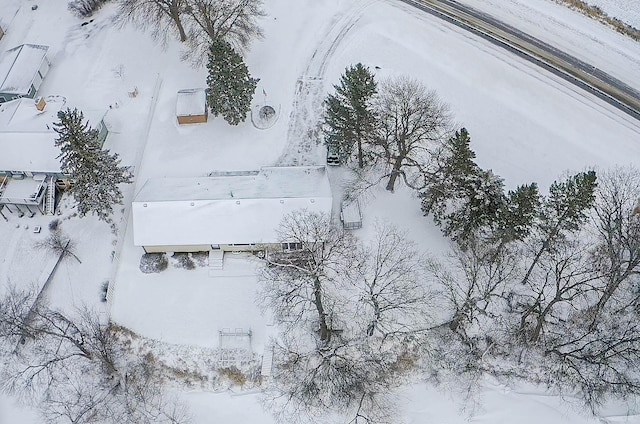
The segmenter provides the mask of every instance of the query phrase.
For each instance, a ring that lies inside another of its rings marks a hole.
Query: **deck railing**
[[[5,204],[30,205],[36,206],[40,204],[44,195],[46,191],[46,179],[42,180],[34,192],[28,197],[19,197],[15,198],[4,196],[3,193],[9,179],[7,177],[0,185],[0,203]]]

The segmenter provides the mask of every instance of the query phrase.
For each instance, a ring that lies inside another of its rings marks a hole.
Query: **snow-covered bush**
[[[146,253],[142,255],[140,263],[140,270],[144,273],[158,273],[167,269],[168,265],[168,259],[164,253]]]
[[[48,227],[50,231],[54,231],[58,230],[60,224],[60,220],[56,218],[56,219],[53,220],[49,222]]]
[[[68,3],[68,9],[75,15],[81,18],[89,17],[90,16],[107,2],[109,0],[73,0]]]
[[[190,258],[195,262],[197,266],[203,267],[208,266],[209,251],[203,251],[201,252],[194,252],[190,253]]]
[[[176,262],[176,267],[191,270],[196,268],[196,264],[192,258],[190,253],[180,252],[176,252],[171,256]]]
[[[217,370],[218,374],[223,378],[229,381],[231,385],[242,387],[246,384],[247,378],[241,370],[234,366],[230,366],[232,367],[222,368]]]

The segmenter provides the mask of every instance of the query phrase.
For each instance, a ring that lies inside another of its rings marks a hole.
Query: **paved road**
[[[636,119],[640,120],[640,92],[619,80],[587,63],[578,59],[488,15],[451,0],[399,0],[405,3],[445,20],[455,25],[471,32],[524,58],[583,89],[591,93]]]

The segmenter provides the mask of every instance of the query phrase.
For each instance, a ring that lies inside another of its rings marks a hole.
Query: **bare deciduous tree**
[[[48,421],[66,421],[70,423],[104,422],[109,423],[171,423],[188,422],[178,404],[167,399],[144,363],[135,362],[129,358],[111,327],[90,310],[83,309],[72,315],[51,309],[42,302],[34,303],[34,295],[11,288],[0,300],[0,346],[15,346],[12,352],[2,352],[5,356],[0,371],[2,388],[31,401],[39,407]]]
[[[118,18],[121,23],[132,23],[137,27],[144,30],[150,30],[154,38],[159,39],[163,45],[167,42],[167,37],[177,31],[181,42],[187,41],[187,34],[183,20],[187,4],[187,0],[119,0],[119,11]]]
[[[561,390],[579,391],[585,403],[594,411],[606,399],[612,395],[623,397],[640,394],[640,379],[637,373],[637,367],[640,360],[640,325],[637,314],[627,310],[606,314],[600,314],[598,326],[593,330],[589,328],[589,314],[581,311],[571,315],[563,327],[557,327],[548,332],[544,345],[542,366],[548,377],[548,384]]]
[[[224,40],[240,51],[246,50],[251,41],[262,36],[262,31],[257,21],[265,14],[262,8],[262,0],[119,0],[120,10],[119,19],[122,24],[131,23],[144,30],[150,30],[153,36],[164,44],[168,41],[168,36],[177,32],[181,42],[187,42],[188,55],[195,63],[200,64],[206,60],[208,50],[211,43],[216,40]]]
[[[274,355],[274,371],[272,382],[265,395],[270,408],[282,421],[294,423],[316,423],[335,422],[336,416],[347,417],[354,423],[375,423],[382,424],[394,422],[392,418],[393,409],[391,392],[397,381],[390,377],[393,373],[390,364],[380,359],[384,356],[374,350],[365,342],[366,338],[357,340],[351,339],[344,333],[331,338],[328,343],[318,346],[300,334],[288,334],[281,338],[277,344]],[[403,357],[396,361],[399,368]]]
[[[48,237],[43,240],[36,243],[36,248],[44,250],[59,256],[63,259],[67,257],[71,257],[75,259],[80,263],[82,262],[76,254],[76,244],[70,237],[63,233],[60,228],[53,229]]]
[[[566,318],[567,310],[584,308],[588,303],[589,296],[593,293],[595,285],[599,275],[591,270],[587,247],[580,240],[579,234],[575,239],[567,240],[556,244],[553,250],[539,257],[536,269],[529,277],[526,282],[527,288],[523,293],[516,287],[518,302],[522,308],[519,330],[528,342],[535,343],[539,340],[545,330],[552,325],[563,325]]]
[[[193,61],[200,62],[206,59],[210,44],[217,40],[223,40],[230,44],[237,51],[244,53],[253,39],[262,37],[263,33],[257,21],[265,15],[262,6],[262,0],[184,0],[187,2],[186,11],[189,22],[188,42],[189,46],[189,55]]]
[[[393,422],[391,393],[418,365],[429,344],[427,338],[431,324],[430,313],[432,295],[426,280],[426,260],[403,234],[392,227],[380,225],[375,240],[367,247],[360,246],[353,237],[333,225],[325,215],[302,211],[286,216],[280,228],[281,239],[289,246],[292,242],[297,250],[269,254],[262,274],[264,302],[285,330],[276,342],[273,378],[268,396],[271,406],[281,418],[290,422],[321,422],[333,413],[348,417],[351,423],[380,423]],[[305,324],[310,321],[319,324],[319,334]]]
[[[264,285],[264,299],[266,305],[271,308],[279,322],[297,325],[308,319],[309,313],[314,313],[319,333],[319,337],[322,342],[327,342],[331,336],[331,321],[335,319],[334,308],[339,298],[331,287],[336,285],[336,280],[349,261],[354,242],[351,235],[333,223],[328,215],[304,210],[300,210],[285,216],[278,230],[279,238],[288,249],[270,254],[267,259],[267,266],[263,269],[262,278]]]
[[[593,310],[593,321],[592,326],[596,326],[598,317],[621,286],[628,286],[624,293],[633,293],[633,286],[640,282],[640,216],[634,215],[633,211],[636,199],[640,197],[640,170],[633,167],[616,168],[600,175],[597,191],[597,198],[594,208],[594,226],[597,232],[597,244],[593,257],[598,268],[604,276],[603,280],[604,284],[597,302]],[[618,300],[616,308],[624,306],[635,297],[622,294]]]
[[[448,267],[438,264],[432,269],[433,277],[442,286],[450,318],[447,322],[447,327],[458,334],[465,343],[475,343],[471,340],[478,336],[477,330],[480,326],[487,330],[486,321],[498,315],[501,308],[500,304],[504,299],[505,294],[510,284],[520,276],[519,261],[520,257],[517,250],[503,246],[494,246],[481,239],[472,239],[464,250],[454,244]]]
[[[426,186],[427,166],[430,159],[430,151],[449,136],[452,128],[448,106],[439,99],[434,91],[430,91],[417,80],[403,77],[385,81],[380,84],[379,94],[376,98],[374,107],[379,120],[379,128],[374,142],[377,146],[376,156],[388,169],[388,178],[387,189],[393,192],[398,176],[409,186],[418,190]]]
[[[349,287],[360,323],[367,326],[361,330],[370,337],[375,335],[383,339],[383,345],[386,338],[395,339],[392,343],[407,344],[407,338],[422,339],[432,325],[435,306],[435,294],[430,285],[428,267],[430,260],[418,250],[414,242],[408,240],[408,236],[389,224],[377,223],[375,237],[369,246],[359,246],[356,258],[348,273]]]

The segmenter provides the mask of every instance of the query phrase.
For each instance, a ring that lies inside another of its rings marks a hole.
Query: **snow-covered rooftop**
[[[346,203],[342,205],[341,213],[341,217],[344,223],[347,224],[361,223],[362,219],[359,203],[356,201]]]
[[[187,89],[179,90],[177,94],[176,111],[177,116],[185,116],[202,115],[206,113],[206,94],[204,88],[197,88],[195,89]]]
[[[255,172],[233,172],[206,177],[186,178],[153,178],[148,180],[136,196],[134,202],[154,202],[161,203],[178,201],[183,202],[202,200],[230,200],[278,198],[276,199],[296,198],[332,197],[325,166],[294,166],[292,167],[264,167]]]
[[[27,94],[37,72],[46,56],[48,46],[29,44],[24,44],[8,50],[0,60],[0,92],[16,94]]]
[[[319,166],[304,167],[265,167],[258,172],[195,178],[159,178],[147,180],[132,204],[134,244],[138,246],[275,243],[279,241],[276,231],[283,217],[292,211],[303,209],[330,214],[332,205],[331,190],[325,167]]]
[[[44,131],[42,132],[0,132],[0,171],[13,171],[30,172],[57,173],[61,172],[60,161],[58,158],[61,152],[59,148],[55,146],[55,141],[57,134],[53,131]]]
[[[0,132],[4,132],[8,131],[15,132],[38,132],[52,130],[52,124],[58,120],[57,113],[64,104],[60,101],[48,101],[44,111],[39,111],[36,107],[36,100],[28,98],[21,98],[0,104]]]
[[[58,136],[53,130],[53,122],[57,121],[57,113],[64,103],[57,101],[48,102],[44,112],[36,110],[34,99],[21,98],[0,104],[0,171],[60,172],[60,160],[56,157],[60,156],[60,149],[56,147],[54,141]]]

